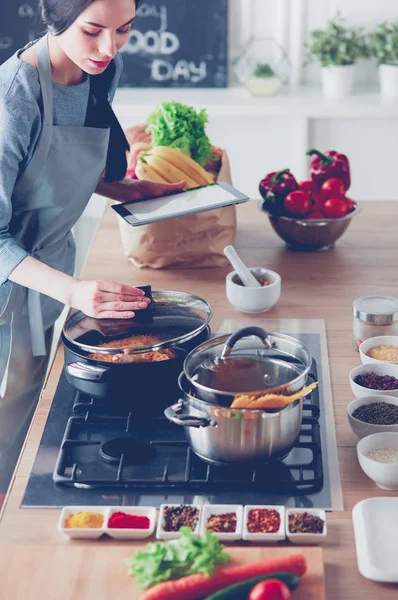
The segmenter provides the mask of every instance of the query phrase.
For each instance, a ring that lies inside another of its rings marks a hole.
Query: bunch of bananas
[[[187,184],[186,188],[192,188],[214,183],[214,177],[204,169],[195,161],[178,150],[170,147],[158,146],[150,150],[142,153],[138,156],[135,170],[136,178],[165,183],[175,183],[186,180]]]

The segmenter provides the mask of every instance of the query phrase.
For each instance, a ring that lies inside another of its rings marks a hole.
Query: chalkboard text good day
[[[228,0],[152,0],[140,4],[130,37],[123,49],[124,69],[120,84],[124,87],[226,87],[228,83]],[[0,1],[0,64],[29,42],[43,35],[44,29],[39,17],[36,0],[25,2],[21,0]]]
[[[154,0],[147,2],[142,2],[137,12],[137,17],[128,41],[123,48],[124,69],[120,84],[124,87],[226,87],[228,83],[228,0]]]

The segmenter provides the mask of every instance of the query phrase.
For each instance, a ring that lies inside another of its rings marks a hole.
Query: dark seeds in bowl
[[[353,412],[352,416],[360,421],[371,424],[384,425],[391,425],[398,424],[398,406],[396,405],[385,402],[374,402],[376,403],[367,404],[360,406]]]
[[[377,374],[373,372],[369,372],[357,376],[354,380],[357,384],[363,387],[370,389],[381,390],[385,391],[398,389],[398,379],[392,376],[387,375],[383,376]]]

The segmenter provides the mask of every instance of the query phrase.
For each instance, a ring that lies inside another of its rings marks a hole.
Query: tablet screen
[[[239,202],[245,201],[249,198],[227,184],[217,184],[209,185],[166,196],[115,206],[115,210],[129,222],[134,225],[143,224],[160,220],[213,209]]]

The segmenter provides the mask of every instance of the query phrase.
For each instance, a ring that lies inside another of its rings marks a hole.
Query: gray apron
[[[43,104],[42,130],[32,159],[15,185],[12,200],[13,212],[9,230],[16,241],[33,257],[62,272],[73,275],[75,262],[75,246],[71,230],[81,215],[97,185],[105,166],[109,140],[109,127],[100,128],[53,126],[52,76],[48,48],[48,36],[44,36],[36,45],[36,57]],[[16,440],[20,426],[35,407],[44,379],[54,323],[64,309],[62,303],[7,280],[0,288],[0,472],[4,453]]]

